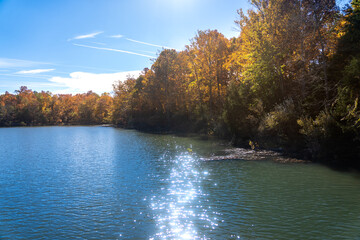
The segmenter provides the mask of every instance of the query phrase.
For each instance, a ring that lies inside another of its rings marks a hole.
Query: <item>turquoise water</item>
[[[146,134],[134,131],[100,127],[36,127],[32,128],[0,128],[0,239],[276,239],[360,239],[360,177],[356,174],[337,172],[316,164],[280,164],[267,161],[248,161],[240,160],[218,161],[200,161],[201,157],[208,157],[228,147],[213,141],[205,141],[193,138]]]

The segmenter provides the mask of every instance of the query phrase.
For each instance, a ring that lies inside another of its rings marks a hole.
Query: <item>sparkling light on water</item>
[[[173,165],[169,177],[165,179],[166,187],[162,189],[162,193],[157,196],[153,196],[151,200],[151,207],[154,213],[157,227],[157,233],[150,239],[208,239],[205,235],[199,233],[199,226],[205,229],[213,230],[218,226],[216,217],[211,216],[219,213],[211,212],[211,206],[207,206],[203,203],[207,201],[206,195],[202,190],[201,184],[204,179],[209,176],[209,172],[199,172],[199,161],[190,153],[184,152],[169,160],[164,159],[164,161],[170,161]]]

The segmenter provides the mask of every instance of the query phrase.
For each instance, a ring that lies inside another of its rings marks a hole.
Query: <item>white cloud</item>
[[[95,49],[102,50],[118,52],[130,54],[135,55],[151,58],[154,58],[154,56],[151,56],[143,54],[123,50],[110,48],[98,47],[86,45],[81,44],[77,44],[73,43],[73,45],[83,47]]]
[[[139,50],[138,51],[146,53],[150,53],[151,54],[156,55],[156,52],[151,51]]]
[[[157,47],[168,49],[173,49],[177,50],[174,48],[168,47],[154,44],[140,41],[128,38],[125,38],[126,40],[137,43],[141,44],[146,45]]]
[[[113,35],[108,37],[115,38],[122,38],[124,36],[119,34],[117,35]]]
[[[58,84],[58,87],[62,87],[65,89],[56,91],[53,93],[84,93],[91,90],[99,94],[106,92],[111,92],[113,89],[111,85],[117,81],[122,81],[126,80],[129,75],[134,77],[138,77],[141,73],[141,71],[126,71],[128,72],[106,73],[100,73],[100,74],[84,72],[76,72],[70,73],[70,77],[54,77],[50,78],[50,82]]]
[[[70,40],[75,39],[83,39],[92,38],[96,38],[94,37],[104,32],[101,31],[100,32],[96,32],[88,34],[76,36]]]
[[[49,79],[49,76],[45,75],[24,75],[4,73],[0,73],[0,76],[15,77],[18,79],[21,78],[42,79]]]
[[[0,68],[8,68],[25,67],[32,67],[40,65],[49,64],[49,63],[38,62],[26,60],[17,59],[1,58],[0,59]]]
[[[18,74],[34,74],[43,73],[53,71],[56,69],[34,69],[32,70],[24,70],[16,72]]]

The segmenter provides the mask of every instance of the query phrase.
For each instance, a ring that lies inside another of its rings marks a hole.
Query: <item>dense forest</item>
[[[300,157],[337,165],[360,167],[360,110],[359,106],[360,82],[360,1],[354,0],[341,11],[334,0],[252,0],[252,9],[245,13],[238,11],[238,18],[235,22],[240,33],[237,38],[228,39],[216,30],[199,31],[182,52],[163,48],[149,70],[145,69],[138,78],[129,77],[126,81],[114,83],[114,95],[104,93],[100,96],[92,91],[85,94],[62,94],[54,95],[49,92],[34,92],[22,86],[15,94],[6,93],[0,96],[0,126],[83,124],[114,124],[118,126],[150,131],[195,132],[230,139],[235,145],[256,148],[277,149]]]

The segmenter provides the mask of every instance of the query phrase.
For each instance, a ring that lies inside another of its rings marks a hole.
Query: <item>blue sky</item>
[[[112,90],[111,85],[115,80],[124,80],[128,74],[136,76],[143,68],[151,66],[152,61],[163,47],[182,50],[196,34],[197,30],[217,29],[227,37],[237,36],[239,33],[234,30],[235,26],[234,22],[237,18],[236,10],[240,8],[246,9],[250,6],[246,0],[128,0],[42,0],[0,0],[0,93],[7,91],[12,93],[23,84],[36,91],[48,90],[54,93],[76,93],[91,90],[99,93]]]

